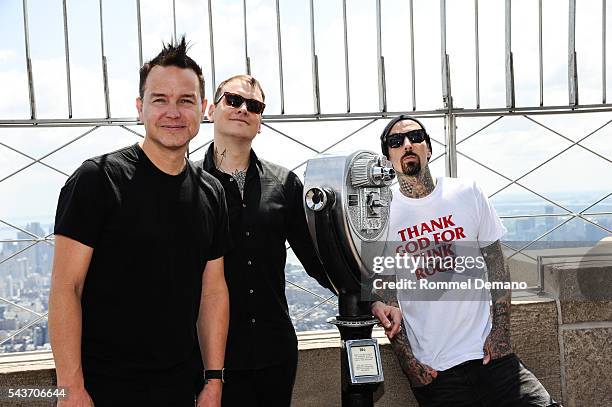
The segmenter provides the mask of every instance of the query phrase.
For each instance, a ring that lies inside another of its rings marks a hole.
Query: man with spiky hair
[[[50,334],[57,375],[57,385],[68,389],[68,398],[58,401],[60,406],[193,406],[197,398],[198,406],[220,406],[222,381],[214,379],[223,367],[229,312],[228,292],[224,277],[223,260],[229,238],[227,211],[223,189],[218,181],[185,158],[189,142],[198,132],[206,106],[202,69],[187,54],[187,42],[182,38],[179,42],[165,45],[160,53],[140,69],[139,97],[135,100],[139,118],[145,128],[145,138],[139,143],[85,161],[69,178],[60,193],[55,222],[55,251],[49,309]],[[203,389],[204,369],[211,373]]]

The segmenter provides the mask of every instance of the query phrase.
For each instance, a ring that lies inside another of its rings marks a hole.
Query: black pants
[[[429,385],[422,387],[414,387],[412,390],[421,407],[451,406],[456,407],[523,407],[532,406],[537,407],[558,406],[538,380],[522,363],[516,355],[512,354],[492,361],[486,365],[482,365],[482,360],[474,360],[463,363],[447,370],[438,372],[438,376]]]
[[[268,407],[272,406],[277,407],[289,407],[291,404],[291,400],[297,367],[297,351],[296,355],[289,360],[282,364],[259,369],[247,370],[228,370],[226,374],[226,380],[223,386],[222,403],[222,407]]]

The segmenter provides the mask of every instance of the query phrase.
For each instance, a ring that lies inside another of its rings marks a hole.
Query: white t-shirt
[[[486,281],[486,267],[480,249],[500,239],[506,231],[495,211],[482,191],[473,181],[453,178],[438,178],[434,191],[426,197],[418,199],[407,198],[399,190],[399,185],[392,186],[393,198],[390,208],[390,225],[386,255],[400,253],[416,260],[395,269],[396,281],[411,280],[418,289],[399,289],[397,295],[412,350],[417,359],[437,370],[446,370],[467,360],[483,358],[483,344],[491,329],[489,289],[482,287],[476,288],[476,280]],[[437,285],[438,282],[464,283],[461,287]],[[434,283],[434,290],[419,286],[425,283]]]

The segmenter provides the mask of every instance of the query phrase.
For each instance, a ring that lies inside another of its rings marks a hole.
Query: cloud
[[[138,84],[137,68],[138,56],[135,6],[126,8],[121,1],[107,1],[105,5],[105,46],[108,59],[111,112],[114,117],[135,117],[134,102]],[[309,114],[314,111],[313,102],[309,2],[280,1],[284,85],[285,113]],[[92,27],[97,7],[79,8],[73,5],[68,12],[71,24],[71,62],[74,117],[92,118],[105,116],[97,27]],[[375,3],[369,0],[355,0],[347,3],[351,112],[375,112],[378,108],[378,84]],[[315,2],[315,41],[319,64],[321,106],[323,113],[343,113],[346,109],[345,75],[341,2]],[[526,119],[505,119],[460,146],[467,153],[501,169],[511,168],[515,162],[530,163],[546,155],[551,137],[539,127],[521,125]],[[382,51],[385,61],[389,110],[412,110],[412,95],[408,1],[386,0],[382,5]],[[416,91],[417,110],[442,108],[439,2],[416,0],[414,4]],[[267,114],[280,114],[280,99],[275,0],[254,0],[247,2],[248,49],[253,73],[261,81],[266,92]],[[453,92],[456,107],[475,108],[475,85],[474,10],[472,1],[447,2],[447,49],[450,58]],[[504,0],[479,2],[480,87],[482,107],[505,107]],[[512,49],[514,54],[517,105],[533,105],[539,103],[537,47],[537,4],[516,0],[512,5]],[[562,8],[554,0],[545,0],[543,26],[545,104],[567,104],[567,3]],[[213,1],[214,54],[216,83],[232,75],[245,72],[244,35],[242,0]],[[579,3],[577,11],[577,49],[581,102],[596,103],[601,94],[601,19],[599,6]],[[33,54],[34,83],[39,118],[67,118],[66,75],[62,41],[41,57]],[[0,120],[29,118],[28,88],[24,62],[18,55],[23,46],[21,37],[0,49],[0,86],[7,97],[0,99]],[[186,33],[193,46],[189,52],[204,68],[209,98],[213,90],[207,2],[196,0],[176,1],[177,34]],[[173,35],[172,0],[148,0],[142,3],[143,56],[145,60],[154,56]],[[83,132],[87,128],[41,129],[1,129],[0,140],[38,157]],[[49,158],[50,162],[69,173],[85,156],[98,154],[123,143],[134,142],[119,129],[103,129]],[[314,138],[338,139],[366,122],[342,122],[332,126],[325,123],[283,124],[282,129],[305,141]],[[538,116],[539,120],[563,133],[583,135],[602,115],[584,121],[580,113],[569,118]],[[256,148],[273,150],[271,157],[309,156],[312,152],[278,142],[278,135],[266,131],[259,136]],[[362,147],[376,150],[376,139],[383,120],[337,148]],[[44,183],[44,177],[31,176],[31,181],[21,182],[17,194],[20,198],[46,205],[54,199],[36,200],[37,183]],[[47,212],[25,205],[0,206],[0,216]],[[443,140],[443,119],[431,119],[427,126],[434,137]],[[583,188],[602,188],[601,178],[592,177],[580,183]],[[20,165],[22,158],[1,163],[0,172],[6,173]],[[30,28],[39,42],[49,28],[39,24]],[[458,119],[460,131],[471,126],[468,119]],[[78,13],[87,13],[87,25],[81,21]],[[443,172],[442,160],[437,160],[436,172]],[[4,151],[8,161],[15,154]]]
[[[16,53],[15,51],[8,49],[10,50],[0,50],[0,64],[2,64],[7,63],[13,61],[16,57]]]

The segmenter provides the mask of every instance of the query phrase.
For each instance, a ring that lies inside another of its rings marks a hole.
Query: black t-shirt
[[[217,180],[189,161],[183,171],[175,176],[164,173],[151,162],[138,144],[88,160],[70,177],[61,191],[55,220],[55,233],[74,239],[94,249],[82,292],[82,360],[84,372],[99,378],[114,378],[179,377],[189,372],[202,371],[196,328],[200,299],[202,275],[207,261],[224,255],[230,241],[226,206],[223,189]]]

